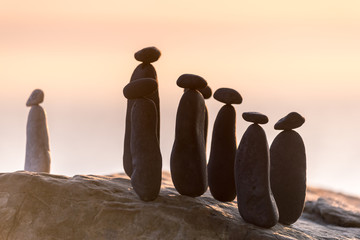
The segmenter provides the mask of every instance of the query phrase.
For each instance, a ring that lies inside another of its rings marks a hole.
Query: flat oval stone
[[[197,75],[191,74],[184,74],[180,76],[177,81],[177,85],[182,88],[196,89],[199,90],[205,88],[207,85],[207,83],[205,79]]]
[[[297,128],[303,125],[305,121],[305,118],[300,115],[299,113],[295,112],[291,112],[286,116],[282,118],[275,124],[274,128],[277,130],[289,130]]]
[[[152,93],[157,89],[158,85],[155,79],[151,78],[140,78],[129,83],[124,87],[123,92],[124,96],[128,99],[134,99],[143,97],[148,95]]]
[[[135,59],[141,62],[146,63],[151,63],[156,61],[160,58],[161,54],[160,50],[155,47],[148,47],[140,50],[134,54]]]
[[[35,89],[32,93],[27,101],[26,106],[30,106],[37,105],[43,102],[44,98],[44,92],[40,89]]]
[[[203,95],[204,99],[209,99],[212,95],[212,91],[210,87],[208,86],[205,87],[205,88],[197,90]]]
[[[215,91],[214,96],[215,99],[226,104],[241,104],[242,102],[242,98],[240,94],[235,90],[230,88],[220,88]]]
[[[244,112],[242,115],[243,119],[249,122],[252,122],[258,124],[266,124],[268,121],[268,117],[266,115],[256,112]]]

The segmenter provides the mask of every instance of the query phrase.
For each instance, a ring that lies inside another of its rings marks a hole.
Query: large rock
[[[244,222],[239,215],[236,202],[222,203],[212,198],[208,191],[201,197],[194,198],[179,195],[172,185],[169,173],[164,172],[161,191],[159,196],[154,202],[145,202],[141,201],[131,187],[129,178],[122,174],[107,176],[81,176],[67,177],[42,173],[17,172],[0,174],[0,239],[78,239],[229,239],[281,239],[360,239],[360,228],[353,227],[360,223],[360,199],[319,189],[309,188],[307,194],[308,201],[303,215],[295,224],[288,226],[278,224],[270,229],[263,229]],[[336,224],[347,221],[352,222],[350,227],[341,227]],[[334,202],[342,202],[341,206]]]

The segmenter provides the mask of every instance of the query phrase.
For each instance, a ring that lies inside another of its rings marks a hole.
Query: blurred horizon
[[[142,1],[130,2],[107,0],[101,1],[50,1],[35,0],[30,2],[4,0],[0,4],[0,107],[2,114],[0,121],[0,172],[10,172],[24,169],[26,122],[29,109],[25,104],[32,91],[40,87],[45,93],[45,99],[42,105],[47,112],[52,162],[51,173],[70,176],[76,174],[109,174],[123,171],[122,161],[126,106],[126,102],[121,89],[129,82],[132,72],[139,63],[133,57],[135,52],[145,47],[155,46],[161,50],[162,56],[153,64],[158,73],[161,115],[161,146],[164,170],[169,170],[169,158],[174,138],[176,110],[183,91],[176,86],[176,80],[182,73],[192,73],[204,77],[213,91],[221,87],[229,87],[238,90],[244,99],[243,104],[234,106],[237,112],[237,143],[249,124],[241,118],[241,112],[256,111],[266,114],[270,119],[269,123],[263,126],[267,134],[269,146],[278,133],[273,127],[276,122],[290,112],[296,111],[305,117],[306,123],[297,130],[304,140],[307,154],[308,174],[308,185],[325,188],[360,196],[360,187],[355,183],[360,182],[360,150],[359,146],[360,122],[360,70],[358,66],[360,62],[360,2],[353,0],[346,1],[330,0],[291,2],[283,0],[267,1],[227,1],[223,2],[195,1],[169,2],[160,0],[153,2]],[[212,125],[222,104],[211,98],[206,101],[209,112],[208,153],[211,145]]]

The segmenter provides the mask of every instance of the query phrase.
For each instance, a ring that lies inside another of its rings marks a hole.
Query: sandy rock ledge
[[[280,240],[291,239],[360,239],[360,199],[319,189],[309,188],[307,194],[307,201],[305,211],[300,219],[294,224],[290,226],[277,225],[270,229],[263,229],[244,222],[239,215],[236,201],[229,203],[222,203],[212,198],[208,191],[201,197],[193,198],[179,195],[173,187],[170,174],[164,171],[160,195],[154,202],[144,202],[139,199],[131,187],[130,180],[123,174],[118,174],[106,176],[82,175],[77,175],[73,177],[25,172],[0,173],[0,239],[105,239],[276,239]]]

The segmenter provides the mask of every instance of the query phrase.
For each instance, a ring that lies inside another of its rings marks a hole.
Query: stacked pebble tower
[[[236,141],[236,112],[234,108],[231,104],[242,104],[242,97],[236,90],[228,88],[221,88],[215,91],[214,96],[215,99],[225,104],[220,110],[216,118],[213,129],[211,147],[209,161],[207,169],[208,171],[208,182],[211,194],[216,199],[223,202],[226,202],[234,200],[236,196],[236,192],[234,174],[234,164],[237,144]]]
[[[242,114],[245,121],[254,122],[247,129],[242,138],[236,153],[235,164],[235,179],[237,196],[238,208],[240,214],[245,221],[261,227],[268,228],[274,226],[278,222],[279,216],[277,207],[272,193],[270,188],[269,173],[270,162],[269,149],[265,132],[259,124],[266,124],[268,121],[268,117],[260,113],[246,112]]]
[[[134,56],[137,61],[143,62],[137,66],[133,73],[131,77],[130,82],[135,81],[142,78],[153,78],[157,83],[157,74],[155,69],[151,63],[156,61],[161,57],[161,52],[155,47],[147,47],[136,52]],[[132,158],[130,150],[131,123],[131,110],[135,100],[129,99],[127,102],[126,123],[125,126],[124,149],[123,160],[123,166],[126,174],[131,177],[133,169],[132,168]],[[151,99],[155,104],[157,112],[157,127],[156,132],[158,140],[160,141],[160,117],[159,96],[158,89],[154,90],[147,98]]]
[[[275,125],[275,130],[283,130],[274,140],[270,148],[271,166],[271,170],[270,174],[271,178],[271,188],[273,192],[279,212],[279,222],[288,225],[294,223],[301,215],[304,207],[306,191],[306,156],[304,143],[301,137],[294,129],[302,126],[305,120],[301,115],[295,112],[291,112],[286,116],[278,121]]]
[[[142,201],[152,201],[158,196],[161,186],[162,164],[162,159],[157,134],[157,111],[155,103],[150,99],[146,97],[150,95],[157,90],[157,82],[151,78],[143,78],[131,82],[125,86],[123,93],[126,98],[133,100],[133,105],[131,111],[131,126],[130,151],[132,158],[132,168],[131,183],[135,191]]]
[[[170,166],[172,179],[175,187],[180,194],[195,197],[200,196],[207,190],[206,164],[205,141],[204,142],[205,104],[202,94],[198,90],[206,87],[207,83],[202,77],[191,74],[182,74],[177,81],[177,86],[188,89],[188,90],[184,92],[179,104],[176,117],[175,139],[172,150],[170,160]]]
[[[49,173],[51,161],[49,143],[49,138],[47,125],[46,112],[39,104],[43,102],[44,98],[44,92],[40,89],[35,89],[30,96],[25,106],[31,107],[30,111],[28,115],[27,127],[26,136],[26,151],[25,164],[24,171],[40,172],[44,172]]]

